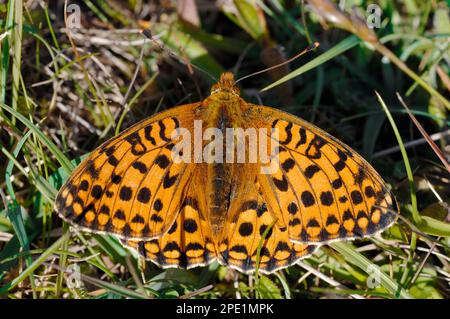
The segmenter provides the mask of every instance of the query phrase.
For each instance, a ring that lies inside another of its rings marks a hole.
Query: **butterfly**
[[[366,237],[381,232],[395,221],[398,209],[395,199],[380,176],[364,159],[348,146],[315,126],[297,117],[273,108],[248,103],[241,98],[232,73],[225,72],[212,88],[210,96],[201,102],[179,106],[162,112],[136,124],[103,144],[90,154],[75,170],[60,190],[54,207],[62,219],[86,231],[117,235],[126,246],[136,250],[147,259],[160,266],[190,268],[206,265],[216,260],[221,264],[245,273],[251,273],[257,268],[265,274],[290,266],[312,253],[318,246],[334,241]],[[214,134],[225,133],[229,128],[255,129],[265,133],[270,145],[275,145],[275,152],[269,151],[273,147],[263,146],[268,150],[268,161],[215,161],[217,154],[237,155],[237,144],[225,147],[211,141]],[[181,153],[197,148],[190,139],[180,149],[181,129],[192,136],[197,134],[199,121],[202,125],[201,134],[213,129],[208,139],[203,136],[200,140],[200,157]],[[212,156],[199,161],[204,153]],[[183,156],[191,160],[179,160]]]

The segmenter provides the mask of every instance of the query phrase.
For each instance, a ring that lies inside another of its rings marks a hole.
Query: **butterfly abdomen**
[[[226,159],[227,157],[227,147],[225,141],[226,140],[227,128],[233,127],[233,118],[230,114],[226,104],[222,103],[220,99],[212,99],[211,107],[215,108],[207,122],[208,127],[205,129],[215,129],[217,133],[210,139],[204,141],[204,149],[210,149],[212,152],[207,152],[212,158],[206,160],[211,163],[205,167],[207,174],[206,178],[207,196],[206,200],[208,204],[209,217],[212,233],[217,236],[221,231],[226,220],[227,212],[229,207],[232,182],[232,175],[233,163],[228,163]]]

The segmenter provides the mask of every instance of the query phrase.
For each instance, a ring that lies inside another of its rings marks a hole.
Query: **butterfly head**
[[[240,91],[236,84],[234,77],[234,75],[230,72],[225,72],[223,73],[222,73],[218,82],[212,86],[211,90],[211,94],[219,93],[220,92],[228,94],[231,94],[239,96],[240,95]]]

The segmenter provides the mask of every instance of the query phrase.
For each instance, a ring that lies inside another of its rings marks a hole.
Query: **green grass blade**
[[[349,36],[335,46],[319,56],[292,72],[283,77],[279,80],[265,87],[261,91],[263,92],[273,88],[316,67],[324,63],[348,50],[354,47],[359,44],[361,40],[355,36]]]
[[[412,299],[412,297],[394,281],[387,275],[376,265],[371,262],[371,261],[355,250],[353,246],[347,243],[343,242],[336,242],[329,245],[337,251],[349,262],[364,271],[368,274],[373,274],[369,270],[373,269],[377,269],[379,272],[379,276],[381,285],[393,295],[399,298]]]
[[[398,142],[405,166],[409,183],[412,208],[412,215],[413,219],[416,224],[421,224],[422,219],[418,211],[417,204],[416,190],[415,188],[413,175],[406,150],[400,134],[392,115],[381,97],[377,92],[375,92],[379,101],[383,108],[393,129]],[[409,254],[406,267],[402,277],[401,282],[404,284],[409,276],[410,270],[413,260],[413,255],[416,247],[417,237],[415,233],[412,233],[411,236]]]
[[[15,199],[15,194],[11,181],[12,172],[14,165],[14,161],[10,160],[7,165],[5,172],[5,182],[8,193],[11,197],[14,201]],[[21,139],[16,146],[16,147],[13,152],[13,157],[17,157],[24,144],[25,143],[32,132],[33,131],[28,131]]]
[[[20,283],[27,277],[35,270],[51,255],[62,245],[62,243],[68,239],[71,233],[66,233],[49,247],[45,252],[41,255],[29,266],[8,284],[0,288],[0,295],[3,294],[17,286]]]
[[[70,173],[74,168],[74,167],[70,161],[58,148],[40,129],[24,116],[10,107],[6,105],[1,103],[0,106],[2,108],[13,115],[29,128],[33,133],[37,135],[40,140],[46,145],[55,157],[60,164],[66,171]]]
[[[10,7],[10,11],[14,7],[14,27],[12,31],[12,48],[13,52],[12,75],[12,104],[13,109],[17,109],[19,96],[19,85],[21,73],[22,41],[23,19],[22,13],[23,11],[23,4],[21,0],[16,0],[11,3],[15,3]]]
[[[415,222],[419,224],[421,220],[421,217],[418,211],[417,204],[416,190],[415,189],[413,175],[408,156],[401,136],[393,118],[392,115],[381,97],[377,92],[375,92],[382,107],[385,112],[388,119],[393,129],[398,142],[403,159],[410,187],[411,200],[412,208],[412,215]]]

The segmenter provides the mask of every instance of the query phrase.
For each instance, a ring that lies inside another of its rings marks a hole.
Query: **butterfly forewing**
[[[395,220],[397,208],[395,200],[376,171],[359,155],[347,146],[311,124],[293,116],[271,108],[255,105],[252,113],[267,119],[267,124],[279,130],[279,154],[271,159],[280,168],[273,174],[259,175],[265,198],[278,220],[288,227],[289,238],[295,242],[310,243],[324,243],[333,240],[368,236],[385,228]]]
[[[192,104],[171,110],[139,123],[102,145],[83,161],[61,189],[56,200],[56,209],[62,218],[90,231],[112,233],[124,238],[150,239],[160,236],[167,231],[175,219],[184,198],[186,186],[193,171],[194,166],[184,162],[174,163],[171,151],[176,141],[172,140],[172,132],[180,126],[189,127],[193,121]]]

